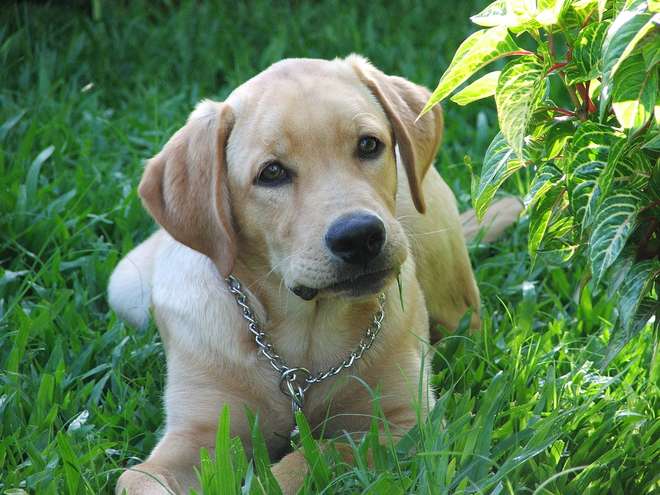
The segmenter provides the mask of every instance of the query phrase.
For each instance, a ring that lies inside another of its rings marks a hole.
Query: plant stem
[[[548,69],[547,74],[549,74],[567,65],[568,62],[556,62]]]
[[[547,75],[557,70],[561,80],[566,88],[572,103],[575,108],[575,113],[572,115],[577,115],[582,121],[586,120],[586,112],[582,111],[580,102],[576,93],[575,88],[571,87],[567,82],[564,70],[558,70],[564,67],[571,59],[572,54],[570,48],[567,53],[566,62],[556,62],[556,47],[554,38],[551,32],[547,32],[547,41],[553,64],[548,71]]]
[[[580,108],[580,103],[576,93],[575,88],[571,87],[566,81],[564,72],[560,71],[559,73],[561,78],[565,85],[569,94],[569,96],[572,102],[576,109],[576,110]]]
[[[549,50],[553,64],[555,62],[556,58],[556,49],[555,45],[554,38],[551,32],[547,31],[547,38]]]

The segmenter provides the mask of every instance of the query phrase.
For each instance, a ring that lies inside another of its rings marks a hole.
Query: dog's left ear
[[[440,106],[436,104],[434,108],[416,121],[417,117],[428,100],[431,94],[428,89],[397,76],[388,76],[376,68],[364,57],[353,54],[345,59],[351,65],[359,78],[379,101],[392,125],[396,142],[406,171],[413,201],[417,210],[421,213],[425,213],[425,204],[422,191],[422,182],[428,169],[432,164],[441,141],[443,126],[443,114]]]

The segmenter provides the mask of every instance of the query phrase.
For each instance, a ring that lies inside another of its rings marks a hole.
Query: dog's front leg
[[[145,462],[127,469],[119,478],[116,488],[116,494],[137,495],[146,495],[185,494],[190,488],[198,487],[198,480],[193,467],[199,465],[199,453],[201,446],[199,439],[185,433],[166,433]],[[210,435],[212,444],[214,436]]]
[[[288,454],[275,464],[271,469],[282,490],[284,495],[295,495],[302,487],[308,472],[308,465],[302,451],[298,449]],[[390,434],[392,438],[399,439],[411,428],[416,424],[416,414],[412,407],[402,407],[398,405],[394,408],[384,408],[384,415],[390,426]],[[346,464],[354,464],[355,462],[352,449],[347,443],[335,442],[334,446],[341,456]],[[385,441],[385,436],[381,429],[381,443]],[[322,452],[326,446],[322,444],[321,448]],[[371,458],[369,462],[371,466]]]

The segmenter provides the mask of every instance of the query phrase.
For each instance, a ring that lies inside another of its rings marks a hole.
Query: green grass
[[[154,228],[134,192],[144,159],[155,153],[201,97],[223,98],[232,88],[275,61],[287,56],[336,57],[359,51],[384,70],[433,86],[469,28],[468,18],[484,4],[479,1],[375,1],[354,6],[336,0],[320,5],[302,2],[271,4],[262,0],[243,6],[182,2],[176,6],[129,2],[113,11],[107,1],[98,21],[82,8],[25,4],[5,6],[0,13],[0,424],[0,493],[61,494],[110,494],[120,468],[145,457],[156,442],[163,417],[160,400],[163,386],[164,354],[155,327],[141,333],[123,325],[107,307],[105,284],[119,258]],[[472,253],[484,303],[483,330],[472,336],[462,330],[440,342],[434,364],[439,401],[431,417],[397,445],[378,446],[373,432],[355,445],[356,465],[344,465],[332,451],[321,453],[306,439],[306,455],[317,466],[307,483],[307,493],[343,493],[642,494],[660,490],[657,333],[650,325],[607,366],[602,367],[613,308],[603,296],[590,294],[578,265],[569,272],[541,264],[531,270],[526,252],[526,225],[524,219],[508,238],[495,246],[473,246]],[[497,128],[492,104],[465,109],[447,105],[447,134],[437,165],[465,207],[469,202],[469,176],[463,161],[466,154],[477,164]],[[222,421],[218,440],[229,448],[206,457],[201,470],[204,486],[221,490],[245,478],[245,493],[273,492],[263,449],[255,448],[256,460],[250,464]],[[510,184],[511,190],[523,194],[527,183],[523,173]],[[367,452],[374,458],[373,468],[366,467]],[[242,476],[227,476],[227,465]]]

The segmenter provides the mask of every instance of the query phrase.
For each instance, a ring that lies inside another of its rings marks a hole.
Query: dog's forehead
[[[283,131],[293,136],[318,135],[319,131],[332,129],[341,132],[342,128],[348,133],[357,126],[382,128],[389,127],[389,123],[380,104],[358,77],[351,65],[342,60],[288,59],[277,63],[236,89],[227,100],[237,116],[237,127],[245,126],[262,139],[277,138]]]
[[[240,111],[241,107],[253,102],[266,92],[271,91],[275,85],[280,91],[283,86],[288,85],[293,88],[309,90],[313,86],[337,85],[343,82],[359,86],[359,80],[351,66],[343,60],[339,59],[331,60],[295,58],[279,61],[247,81],[237,88],[229,95],[227,102],[233,107]]]

